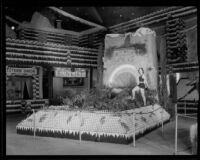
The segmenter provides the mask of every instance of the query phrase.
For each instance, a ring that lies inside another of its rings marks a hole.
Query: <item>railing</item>
[[[182,114],[177,111],[181,108],[177,106],[177,103],[175,106],[175,144],[174,153],[176,156],[179,151],[178,150],[178,118],[181,117],[187,118],[195,120],[197,120],[197,108],[193,109],[195,108],[189,108],[189,110],[193,110],[194,111],[195,109],[196,113],[191,114],[187,114],[188,107],[187,109],[186,104],[186,102],[184,106],[185,107],[181,107],[184,108],[184,113]]]
[[[180,110],[184,111],[184,115],[196,115],[197,114],[198,106],[198,102],[193,102],[183,101],[179,101],[177,105],[177,112],[178,114]],[[191,113],[188,113],[189,112]]]
[[[93,132],[93,128],[88,130],[87,126],[90,125],[86,123],[85,118],[88,117],[93,116],[94,120],[96,118],[100,118],[99,120],[105,121],[101,119],[103,118],[101,117],[105,117],[109,115],[116,115],[120,117],[125,115],[132,119],[132,121],[129,127],[130,127],[127,133],[128,137],[132,137],[133,139],[133,145],[135,148],[136,144],[136,135],[140,133],[144,133],[147,129],[152,128],[161,124],[162,126],[162,132],[163,130],[163,124],[166,119],[163,114],[164,112],[161,107],[151,110],[146,111],[148,112],[137,112],[133,110],[124,111],[120,112],[100,111],[92,111],[94,112],[83,110],[85,111],[77,110],[55,110],[58,112],[64,112],[67,114],[72,114],[73,116],[76,115],[78,119],[76,119],[77,126],[74,126],[74,122],[73,120],[73,126],[72,126],[71,126],[67,129],[73,131],[78,134],[78,138],[81,143],[82,139],[82,134],[85,133],[90,132],[95,134],[100,139],[102,135],[106,134],[103,132],[102,125],[95,125],[96,128]],[[40,120],[42,116],[40,114],[44,115],[48,115],[46,113],[50,112],[50,116],[52,113],[52,115],[56,113],[57,112],[52,112],[52,110],[46,109],[42,110],[42,112],[38,114],[36,114],[36,112],[33,108],[32,113],[33,111],[31,126],[24,126],[26,129],[26,127],[30,128],[33,132],[34,138],[37,134],[36,131],[39,130],[52,130],[59,131],[60,135],[65,130],[63,130],[59,128],[50,128],[51,124],[46,124],[45,122],[45,126],[41,126],[43,125],[38,123]],[[142,121],[136,121],[140,118],[136,115],[142,116],[142,117],[149,114],[154,113],[159,110],[160,108],[161,110],[159,119],[158,117],[157,117],[150,119],[145,122]],[[58,117],[60,118],[54,120],[61,124],[62,128],[63,120],[66,123],[65,119],[62,118],[64,117]],[[70,121],[72,117],[70,115],[66,120],[67,120],[67,125],[72,125],[68,121]],[[111,135],[113,133],[108,133],[108,135],[110,134]],[[112,118],[116,116],[114,116],[109,117]],[[86,126],[82,125],[85,124]],[[120,136],[120,133],[116,133],[119,134]],[[59,126],[57,123],[56,126],[58,125]]]

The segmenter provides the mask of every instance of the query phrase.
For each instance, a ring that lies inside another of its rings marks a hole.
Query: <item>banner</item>
[[[86,70],[84,69],[79,68],[75,68],[75,70],[73,71],[71,71],[71,68],[56,68],[55,71],[55,77],[86,77]]]
[[[35,68],[20,68],[6,67],[6,74],[9,75],[32,75],[37,74],[37,69]]]

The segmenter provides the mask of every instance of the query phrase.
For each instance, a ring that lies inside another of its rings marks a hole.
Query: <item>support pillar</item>
[[[87,79],[88,83],[87,88],[89,91],[91,87],[91,72],[90,67],[87,71]]]
[[[93,88],[93,68],[90,68],[90,89]]]
[[[160,59],[161,75],[162,85],[161,90],[161,94],[162,104],[160,104],[164,106],[164,108],[165,108],[167,104],[167,100],[168,96],[167,93],[166,74],[167,74],[166,65],[167,62],[166,59],[167,61],[166,56],[166,41],[164,37],[161,38],[160,49],[160,55],[161,59]]]
[[[170,73],[169,75],[169,79],[170,83],[169,81],[170,85],[170,95],[171,103],[169,107],[170,107],[169,110],[170,112],[171,110],[170,114],[172,118],[174,117],[175,113],[175,105],[177,102],[177,90],[176,77],[176,73]]]
[[[102,43],[99,47],[98,57],[98,61],[97,64],[98,62],[97,73],[97,80],[98,86],[97,84],[98,88],[102,88],[103,84],[103,63],[102,59],[103,55],[103,45]]]
[[[42,99],[43,99],[43,68],[41,67],[39,67],[39,98]]]
[[[48,69],[48,74],[49,72],[48,77],[49,86],[48,90],[49,96],[48,94],[49,99],[53,98],[53,68],[51,67],[49,68]]]
[[[33,99],[39,99],[40,97],[40,90],[39,75],[39,68],[37,68],[37,73],[35,76],[34,74],[32,79],[33,89]]]

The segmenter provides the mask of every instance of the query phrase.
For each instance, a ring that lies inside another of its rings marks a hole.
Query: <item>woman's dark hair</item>
[[[139,73],[141,69],[144,74],[144,69],[143,68],[139,68],[138,71]]]

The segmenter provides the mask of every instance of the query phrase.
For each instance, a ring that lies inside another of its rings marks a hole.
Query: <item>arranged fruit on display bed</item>
[[[81,134],[81,140],[89,140],[101,142],[107,142],[127,144],[132,142],[133,138],[133,134],[135,131],[136,138],[153,129],[157,127],[163,123],[169,120],[170,116],[162,107],[155,102],[149,98],[148,102],[148,106],[143,106],[138,97],[138,102],[134,102],[131,98],[128,89],[118,94],[114,94],[111,90],[98,91],[94,90],[90,92],[83,92],[77,95],[72,99],[64,100],[62,101],[66,103],[64,105],[54,106],[49,106],[49,108],[41,110],[31,115],[21,122],[16,126],[17,132],[19,134],[26,134],[33,135],[34,130],[37,137],[38,136],[42,136],[79,139]]]

